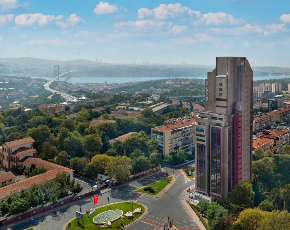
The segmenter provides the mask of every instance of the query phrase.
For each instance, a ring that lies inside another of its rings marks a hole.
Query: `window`
[[[222,93],[219,93],[219,96],[222,96]]]
[[[222,91],[222,88],[219,88],[219,91]]]
[[[219,83],[219,86],[222,86],[222,83]]]

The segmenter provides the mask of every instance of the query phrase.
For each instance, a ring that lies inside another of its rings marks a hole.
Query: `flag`
[[[257,103],[260,104],[260,101]]]
[[[98,200],[98,196],[100,195],[96,195],[95,197],[94,195],[94,204],[96,204]]]
[[[190,192],[190,188],[189,189],[188,187],[187,192]]]

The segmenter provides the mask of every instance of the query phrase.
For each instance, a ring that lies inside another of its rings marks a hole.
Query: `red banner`
[[[190,192],[190,188],[189,189],[188,187],[187,192]]]
[[[96,204],[98,200],[98,196],[100,195],[96,195],[95,197],[94,195],[94,204]]]

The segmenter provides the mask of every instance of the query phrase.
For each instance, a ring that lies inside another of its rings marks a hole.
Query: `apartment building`
[[[183,117],[166,120],[163,125],[156,127],[151,129],[151,140],[156,141],[161,151],[164,156],[168,155],[173,152],[180,150],[184,150],[187,154],[191,154],[194,147],[192,126],[195,121],[191,115],[190,117]]]
[[[262,149],[264,151],[268,150],[272,151],[275,143],[273,139],[263,138],[253,138],[253,152],[256,149]]]
[[[277,82],[276,83],[272,83],[272,92],[275,93],[279,92],[282,93],[282,84]]]
[[[257,134],[257,138],[261,138],[270,139],[274,141],[274,152],[278,153],[279,154],[283,154],[283,145],[288,144],[289,144],[289,133],[283,131],[273,130],[265,130]]]
[[[281,123],[285,122],[289,122],[290,120],[290,107],[285,107],[287,108],[282,108],[277,110],[271,111],[270,114],[273,115],[274,122],[279,121]]]
[[[219,198],[225,198],[234,186],[244,181],[250,180],[252,176],[252,138],[253,130],[252,126],[253,108],[253,72],[248,61],[245,57],[216,57],[216,67],[212,72],[208,72],[205,82],[205,111],[195,118],[196,122],[193,126],[194,134],[196,167],[195,184],[196,192],[210,197]]]
[[[4,143],[2,146],[1,158],[0,162],[3,168],[11,169],[17,166],[20,161],[24,158],[29,156],[31,157],[35,157],[36,155],[36,151],[34,148],[34,142],[33,138],[30,137],[26,138],[14,141]]]
[[[257,132],[262,131],[262,130],[272,128],[270,127],[274,125],[274,116],[271,114],[262,114],[262,113],[253,117],[253,132]]]

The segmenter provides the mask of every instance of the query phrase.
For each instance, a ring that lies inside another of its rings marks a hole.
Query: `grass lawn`
[[[78,221],[76,217],[71,223],[71,229],[77,230],[78,229],[89,229],[87,230],[100,229],[100,225],[95,225],[93,222],[93,218],[99,214],[106,211],[110,210],[119,209],[123,211],[123,214],[125,214],[129,211],[132,211],[132,202],[124,202],[122,203],[114,204],[95,209],[94,214],[93,212],[91,216],[89,219],[87,214],[86,212],[83,216],[83,220],[79,219],[80,226],[77,225]],[[134,214],[133,219],[131,219],[123,218],[123,222],[124,226],[130,223],[134,220],[140,217],[143,214]],[[116,221],[112,222],[112,227],[108,229],[112,230],[116,229],[121,228],[121,218]],[[137,203],[133,203],[133,209],[139,208],[139,206],[142,210],[142,213],[144,213],[145,209],[143,206]],[[68,226],[65,228],[68,230]]]
[[[172,181],[172,177],[169,177],[169,182],[168,184],[167,179],[162,180],[155,183],[151,185],[150,185],[136,191],[137,192],[141,192],[146,193],[151,195],[155,195],[159,193],[162,189],[163,191],[163,181],[164,183],[164,188]],[[155,186],[157,188],[156,192],[152,193],[151,193],[148,191],[143,191],[145,190],[143,189],[147,187],[151,187],[153,190]]]

